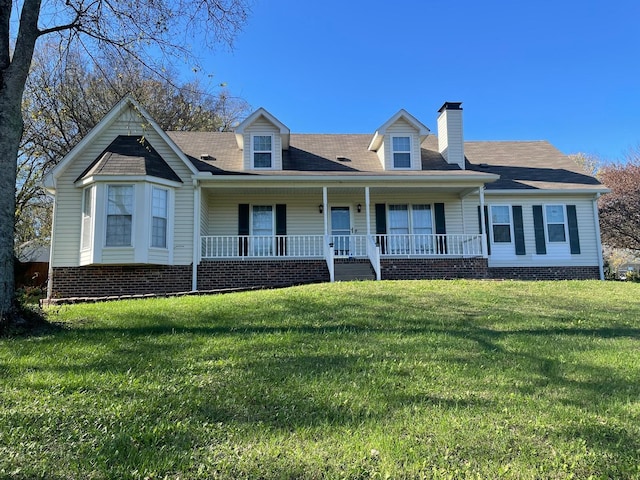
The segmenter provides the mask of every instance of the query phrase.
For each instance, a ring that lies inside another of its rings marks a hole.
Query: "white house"
[[[296,134],[264,108],[257,109],[232,132],[163,132],[137,101],[127,96],[47,175],[46,186],[55,197],[49,290],[49,297],[106,296],[257,286],[275,286],[353,278],[390,279],[477,278],[567,279],[602,278],[602,258],[596,201],[607,189],[546,141],[464,142],[461,103],[444,103],[437,116],[438,137],[408,112],[402,109],[371,134]]]

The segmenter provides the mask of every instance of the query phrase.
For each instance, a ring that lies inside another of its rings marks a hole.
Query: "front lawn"
[[[94,479],[113,478],[527,478],[640,478],[640,284],[591,282],[512,282],[435,281],[338,283],[216,296],[127,301],[59,307],[48,312],[56,326],[31,337],[0,338],[0,478]]]

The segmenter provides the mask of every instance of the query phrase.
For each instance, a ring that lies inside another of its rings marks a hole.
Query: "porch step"
[[[336,263],[334,272],[335,276],[335,281],[373,280],[375,280],[375,273],[370,263],[354,262],[347,262],[343,263]]]

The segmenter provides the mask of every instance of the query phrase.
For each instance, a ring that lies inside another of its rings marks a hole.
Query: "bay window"
[[[134,205],[134,187],[131,185],[109,185],[107,188],[107,211],[106,234],[106,240],[105,245],[109,247],[132,246],[132,225]]]
[[[160,188],[154,187],[152,189],[152,207],[151,246],[158,248],[167,248],[168,203],[168,190]]]

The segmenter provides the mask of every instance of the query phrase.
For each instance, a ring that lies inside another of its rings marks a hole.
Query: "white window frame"
[[[126,183],[121,184],[119,183],[111,183],[105,185],[105,195],[104,218],[104,243],[103,247],[106,249],[115,248],[131,248],[136,246],[134,241],[135,237],[136,213],[136,184]],[[111,187],[127,187],[131,188],[132,194],[131,223],[130,241],[128,245],[108,245],[107,241],[108,237],[108,219],[110,215],[109,212],[109,191]]]
[[[406,242],[402,243],[400,238],[391,237],[390,246],[390,250],[400,250],[401,254],[418,254],[426,251],[431,251],[433,246],[430,240],[436,237],[427,237],[426,242],[421,240],[413,235],[434,235],[435,223],[433,203],[396,203],[387,205],[387,230],[389,235],[409,235]],[[430,214],[431,234],[415,233],[414,216],[414,207],[419,205],[422,206],[427,206]],[[408,232],[400,234],[391,233],[391,207],[396,206],[406,207]],[[426,238],[420,237],[424,240]]]
[[[275,141],[274,135],[271,133],[255,133],[251,135],[251,164],[253,169],[264,170],[270,170],[275,168],[275,153],[274,149]],[[255,137],[269,137],[271,141],[271,150],[255,150]],[[271,165],[267,167],[261,166],[256,166],[255,154],[262,154],[269,153],[271,157]]]
[[[82,193],[82,197],[81,230],[81,251],[87,251],[92,249],[93,245],[95,214],[95,202],[96,190],[94,185],[84,188]],[[88,206],[89,212],[87,215],[87,192],[89,195],[89,204]]]
[[[268,247],[270,255],[263,255],[261,252],[258,256],[274,256],[275,250],[275,233],[276,229],[275,220],[275,205],[269,204],[252,204],[250,207],[250,243],[251,241],[250,251],[252,255],[256,255],[255,251],[259,251],[262,248]],[[255,238],[258,236],[254,230],[254,210],[256,207],[261,208],[267,207],[271,209],[271,239],[270,243],[264,239]]]
[[[568,245],[569,243],[568,220],[566,206],[566,204],[555,203],[551,204],[545,204],[543,211],[545,239],[547,243],[547,246],[560,245]],[[548,218],[547,209],[547,208],[551,207],[562,207],[563,217],[564,237],[564,241],[551,241],[549,234],[549,225],[559,225],[559,222],[550,222]]]
[[[150,220],[149,231],[149,247],[153,249],[165,250],[169,250],[170,213],[171,197],[171,189],[154,185],[151,185],[151,189],[149,203],[149,216]],[[165,231],[164,246],[157,246],[153,244],[154,237],[153,234],[153,225],[155,217],[160,218],[164,218],[165,222]],[[164,191],[166,195],[165,213],[166,217],[159,217],[154,214],[154,190]]]
[[[491,204],[489,209],[489,213],[490,233],[491,243],[497,246],[509,246],[514,244],[514,227],[512,206],[505,204]],[[501,241],[497,242],[494,237],[494,226],[503,226],[507,224],[503,223],[493,223],[493,207],[507,208],[509,215],[509,228],[510,240],[507,242]]]
[[[391,161],[393,169],[404,170],[411,169],[413,164],[413,158],[412,151],[413,141],[411,135],[391,135]],[[409,141],[409,146],[408,150],[396,150],[394,146],[394,138],[407,138]],[[406,166],[396,166],[396,160],[395,153],[405,154],[409,154],[409,164]]]

